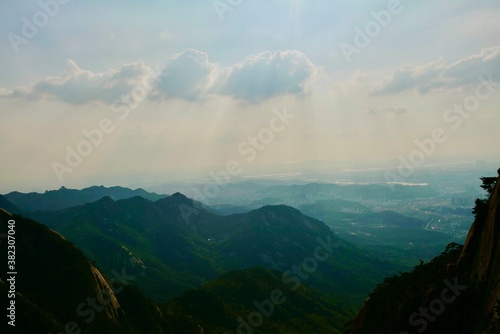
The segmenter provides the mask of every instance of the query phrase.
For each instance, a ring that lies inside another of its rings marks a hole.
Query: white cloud
[[[10,95],[11,93],[12,92],[2,87],[0,87],[0,97],[6,97]]]
[[[308,86],[321,68],[315,66],[301,51],[278,51],[274,53],[267,51],[247,58],[242,62],[229,67],[223,68],[209,61],[208,54],[197,50],[187,50],[179,54],[172,56],[162,74],[162,80],[158,87],[159,94],[167,98],[180,98],[186,100],[202,100],[208,96],[223,95],[251,103],[258,103],[270,98],[286,94],[301,95],[308,92]]]
[[[179,99],[189,101],[201,101],[214,96],[226,96],[251,103],[259,103],[267,99],[288,94],[301,96],[307,93],[321,67],[316,66],[300,51],[279,51],[272,53],[268,51],[247,58],[242,62],[232,66],[222,68],[209,60],[208,54],[194,49],[189,49],[170,58],[162,72],[158,84],[149,96],[154,99]],[[105,73],[95,73],[81,69],[73,60],[68,60],[66,70],[60,76],[48,77],[30,86],[13,89],[1,88],[0,97],[6,97],[30,99],[53,99],[72,104],[83,104],[97,101],[107,103],[111,103],[125,94],[129,94],[134,87],[144,82],[153,75],[153,71],[141,61],[121,66],[118,70],[110,70]]]
[[[483,49],[479,54],[471,55],[451,64],[442,59],[422,65],[411,65],[405,66],[395,71],[392,75],[379,85],[372,91],[372,95],[382,95],[398,93],[415,90],[421,94],[423,94],[440,89],[449,89],[477,84],[479,76],[487,77],[492,76],[494,80],[500,76],[500,46]]]
[[[287,50],[289,51],[265,52],[249,57],[241,63],[234,66],[230,69],[225,83],[222,92],[231,96],[237,99],[244,100],[251,102],[260,102],[266,99],[281,95],[287,94],[300,95],[308,92],[308,84],[314,79],[320,68],[312,63],[302,52],[294,50]]]
[[[370,107],[365,110],[366,115],[367,114],[372,115],[387,114],[400,115],[408,113],[407,109],[403,107]]]
[[[31,99],[53,99],[76,105],[99,101],[100,102],[110,103],[121,96],[130,92],[132,88],[139,84],[152,75],[151,70],[141,61],[121,66],[118,70],[111,70],[106,73],[95,73],[81,69],[74,61],[68,59],[66,68],[62,75],[53,77],[49,77],[31,86],[18,88],[11,90],[4,90],[3,97],[7,97]]]
[[[161,81],[158,87],[158,93],[164,97],[169,98],[178,98],[186,100],[198,100],[203,99],[213,83],[214,77],[217,75],[218,67],[215,63],[210,63],[206,53],[196,50],[190,49],[179,54],[173,55],[163,71],[161,75]]]

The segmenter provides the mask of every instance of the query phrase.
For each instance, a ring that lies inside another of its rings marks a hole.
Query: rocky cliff
[[[0,275],[0,290],[12,290],[15,286],[16,298],[11,298],[16,304],[16,325],[13,329],[20,333],[34,329],[38,319],[44,322],[43,331],[52,331],[65,330],[66,326],[75,330],[85,327],[94,330],[98,328],[105,328],[110,330],[118,326],[119,320],[123,315],[118,301],[109,283],[101,274],[98,269],[85,258],[82,253],[68,242],[59,234],[41,225],[18,216],[14,216],[0,208],[0,220],[3,234],[7,231],[8,221],[13,222],[14,239],[9,240],[11,245],[15,241],[15,263],[13,268],[17,274],[10,275],[3,271]],[[2,239],[2,253],[7,254],[7,239]]]
[[[500,317],[499,313],[500,303],[500,183],[498,179],[486,204],[488,209],[475,220],[469,232],[458,262],[458,266],[465,269],[470,275],[471,279],[478,291],[482,291],[484,298],[478,310],[473,331],[475,333],[489,333],[493,331],[500,332]]]
[[[0,273],[0,295],[9,297],[7,303],[15,305],[8,312],[9,317],[8,333],[74,333],[111,334],[115,333],[126,334],[151,333],[158,334],[174,332],[200,334],[204,331],[191,319],[187,317],[180,319],[165,317],[156,304],[145,297],[140,290],[129,283],[134,277],[122,268],[115,268],[114,277],[106,278],[95,265],[86,258],[83,253],[58,233],[34,221],[8,212],[0,208],[0,247],[4,255],[10,249],[9,267]]]
[[[455,244],[450,244],[442,254],[428,263],[419,265],[410,273],[403,273],[386,279],[374,290],[357,316],[349,325],[348,333],[358,334],[363,333],[394,333],[398,334],[419,333],[464,333],[483,334],[500,333],[500,181],[490,178],[489,197],[485,200],[478,200],[475,209],[476,218],[472,225],[463,247]]]

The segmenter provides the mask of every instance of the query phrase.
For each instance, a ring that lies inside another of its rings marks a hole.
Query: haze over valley
[[[463,1],[360,0],[356,1],[307,0],[109,1],[40,0],[36,1],[2,1],[0,5],[0,247],[5,265],[0,274],[0,293],[7,298],[1,333],[96,334],[275,334],[317,333],[321,334],[500,333],[500,215],[500,130],[500,4],[497,0]]]

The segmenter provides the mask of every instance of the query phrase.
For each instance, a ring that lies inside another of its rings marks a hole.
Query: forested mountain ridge
[[[323,222],[304,215],[299,211],[285,205],[267,206],[242,214],[219,216],[207,210],[194,201],[178,193],[153,202],[140,197],[136,197],[115,201],[109,197],[80,206],[53,212],[29,213],[31,217],[62,233],[108,274],[117,267],[127,264],[131,271],[138,273],[136,284],[149,296],[158,301],[165,301],[218,276],[230,270],[243,269],[260,266],[285,272],[291,270],[313,254],[316,248],[323,243],[335,245],[334,254],[320,264],[308,284],[340,293],[351,294],[360,302],[365,294],[384,276],[407,268],[377,259],[336,237]]]

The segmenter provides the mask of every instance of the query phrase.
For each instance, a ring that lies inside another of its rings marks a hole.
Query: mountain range
[[[298,210],[283,205],[275,206],[266,206],[248,213],[220,216],[210,212],[182,194],[177,193],[156,201],[150,201],[141,197],[134,197],[116,201],[107,196],[95,202],[58,211],[27,213],[29,217],[41,222],[61,233],[78,247],[107,274],[124,266],[130,271],[140,273],[135,283],[150,297],[158,301],[165,301],[218,276],[228,271],[259,266],[280,271],[298,271],[304,260],[312,256],[319,246],[324,245],[333,254],[319,264],[313,275],[308,275],[308,284],[327,289],[335,293],[351,295],[360,304],[365,294],[383,277],[407,268],[403,266],[380,260],[362,252],[356,247],[336,237],[325,224],[318,220],[304,215]]]
[[[247,212],[222,215],[179,193],[146,199],[120,187],[114,195],[87,202],[81,196],[58,205],[54,195],[68,191],[62,188],[46,196],[53,198],[36,207],[34,197],[16,195],[20,200],[14,204],[5,196],[0,196],[1,233],[6,232],[8,220],[15,220],[18,273],[16,284],[17,325],[12,333],[51,332],[114,333],[302,333],[499,333],[500,236],[498,232],[500,190],[498,181],[495,187],[489,186],[490,198],[476,202],[475,219],[464,246],[449,244],[441,255],[426,263],[422,262],[413,269],[399,262],[380,258],[381,252],[370,253],[340,238],[324,223],[286,205],[268,205]],[[401,228],[418,228],[421,221],[388,213],[394,221],[401,218]],[[0,276],[0,291],[8,294],[10,278],[3,272]],[[67,207],[73,201],[80,201],[79,205]]]
[[[141,188],[133,190],[131,189],[117,186],[113,187],[93,186],[79,190],[62,187],[60,189],[47,191],[40,193],[33,192],[29,193],[23,193],[15,191],[4,195],[6,199],[23,211],[33,212],[38,211],[54,211],[80,205],[98,200],[103,197],[108,196],[116,200],[138,196],[152,200],[156,200],[166,196],[148,192]]]
[[[270,277],[286,289],[303,291],[312,305],[316,303],[314,295],[323,300],[315,309],[324,308],[325,316],[329,314],[331,306],[337,308],[335,320],[328,325],[332,330],[339,331],[360,305],[363,298],[377,282],[385,276],[405,268],[364,254],[358,248],[336,237],[324,223],[287,206],[267,206],[246,213],[222,216],[213,213],[182,194],[178,193],[153,201],[138,196],[115,201],[108,196],[91,203],[55,211],[22,212],[27,216],[45,224],[79,248],[104,277],[130,276],[130,283],[144,291],[145,295],[158,303],[172,302],[174,306],[165,306],[172,318],[191,312],[182,301],[185,294],[195,288],[199,289],[212,280],[213,284],[232,285],[238,275],[250,276],[256,285],[261,279],[266,292]],[[247,308],[233,308],[234,298],[222,301],[227,309],[228,329],[236,324],[231,314],[245,313]],[[8,207],[15,208],[5,197],[0,196],[0,200]],[[206,330],[213,327],[202,321]],[[296,310],[295,304],[289,303],[290,307]],[[323,321],[318,320],[316,327]]]

